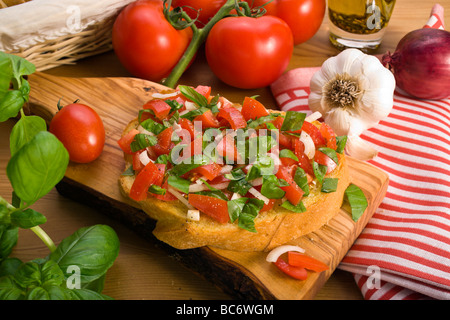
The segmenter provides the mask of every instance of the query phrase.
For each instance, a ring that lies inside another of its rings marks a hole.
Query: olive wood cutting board
[[[319,230],[291,242],[303,248],[307,254],[328,264],[330,269],[320,273],[310,272],[307,280],[301,281],[292,279],[282,273],[272,264],[265,261],[267,253],[261,252],[236,252],[207,247],[185,250],[177,250],[159,242],[152,234],[155,223],[131,201],[124,197],[119,190],[118,179],[125,167],[122,152],[118,146],[117,141],[126,125],[137,116],[139,110],[155,90],[166,89],[162,85],[144,80],[132,78],[80,78],[56,77],[41,72],[28,76],[31,88],[29,106],[30,112],[43,117],[48,123],[57,110],[58,99],[64,105],[79,99],[97,111],[104,123],[106,134],[106,143],[101,156],[93,162],[86,164],[70,163],[64,178],[57,186],[57,190],[63,195],[92,207],[109,216],[119,220],[152,243],[162,247],[178,261],[234,297],[244,299],[278,299],[282,300],[303,299],[312,299],[336,268],[381,202],[386,192],[388,184],[388,177],[386,173],[369,164],[350,158],[349,162],[351,181],[363,190],[368,200],[369,205],[366,211],[357,222],[353,221],[348,208],[343,206],[333,219]]]

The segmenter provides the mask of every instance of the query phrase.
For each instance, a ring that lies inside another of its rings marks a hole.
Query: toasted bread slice
[[[254,221],[257,232],[253,233],[238,227],[237,223],[220,223],[202,213],[198,222],[187,219],[188,208],[181,202],[177,200],[168,202],[162,201],[150,196],[137,204],[153,219],[157,221],[153,234],[160,240],[177,249],[189,249],[204,246],[208,246],[237,251],[266,251],[319,229],[335,216],[341,207],[345,191],[349,184],[349,172],[345,156],[338,153],[339,165],[331,172],[325,176],[329,178],[338,178],[338,185],[335,192],[327,193],[321,192],[319,184],[310,186],[310,194],[302,199],[307,211],[300,213],[295,213],[281,207],[281,200],[277,202],[271,210],[258,214]],[[121,190],[125,196],[129,196],[135,176],[122,175],[119,180]],[[124,129],[123,136],[131,130],[138,127],[138,122],[136,118]],[[133,163],[131,155],[125,155],[125,170]]]

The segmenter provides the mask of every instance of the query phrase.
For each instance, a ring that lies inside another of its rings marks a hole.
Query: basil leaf
[[[314,161],[313,160],[312,167],[313,165],[313,170],[316,178],[321,184],[327,171],[327,166],[320,164]]]
[[[232,170],[229,174],[225,174],[224,177],[230,180],[237,180],[244,179],[246,176],[242,169],[239,168],[237,169]]]
[[[290,201],[286,200],[280,206],[286,209],[295,213],[301,213],[306,211],[306,207],[304,206],[303,202],[300,201],[297,205],[293,205]]]
[[[167,190],[161,187],[156,185],[152,185],[148,190],[150,192],[154,194],[161,195],[165,195],[167,191]]]
[[[196,161],[199,159],[195,159],[195,157],[190,158],[191,161],[188,163],[181,163],[177,165],[176,165],[169,171],[170,175],[179,176],[180,176],[202,165],[207,164],[205,160],[201,159],[200,161]]]
[[[247,201],[247,198],[243,197],[240,198],[232,200],[230,200],[227,202],[229,217],[230,215],[230,220],[231,222],[235,222],[239,217]]]
[[[162,132],[166,127],[150,118],[149,118],[140,123],[141,126],[146,130],[151,132],[156,135]]]
[[[186,98],[190,100],[196,104],[200,107],[207,107],[208,105],[208,100],[203,95],[199,93],[194,89],[188,86],[180,85],[179,87],[180,91]]]
[[[7,166],[7,174],[15,192],[20,199],[30,205],[50,191],[64,176],[69,160],[69,154],[60,141],[52,134],[46,131],[41,131],[33,137],[33,139],[26,144],[15,153],[11,158]]]
[[[17,122],[12,129],[10,137],[10,143],[11,157],[24,145],[30,141],[38,132],[47,130],[47,126],[45,121],[43,118],[36,116],[22,116]]]
[[[296,161],[299,161],[298,157],[290,150],[288,149],[282,149],[281,151],[280,149],[279,157],[282,158],[290,158]]]
[[[264,177],[263,175],[263,183],[261,189],[261,194],[262,194],[270,199],[280,199],[284,197],[285,193],[285,191],[284,191],[280,188],[281,184],[275,175],[268,175],[270,176],[265,175]]]
[[[337,136],[336,139],[337,147],[336,152],[342,154],[344,152],[347,141],[347,136]]]
[[[324,178],[323,181],[321,189],[322,192],[327,193],[331,193],[336,191],[337,190],[338,182],[338,178]]]
[[[148,134],[139,133],[137,134],[136,134],[133,141],[131,142],[130,147],[132,152],[135,152],[146,148],[147,147],[156,145],[158,141],[157,137],[155,136],[148,135]]]
[[[204,113],[209,110],[208,108],[204,107],[200,107],[200,108],[192,110],[180,116],[181,118],[185,118],[191,120],[192,120],[196,117],[203,114]]]
[[[168,184],[175,188],[176,189],[186,194],[190,193],[189,192],[190,181],[187,180],[177,176],[171,175],[168,178]]]
[[[301,130],[304,121],[306,117],[306,114],[301,112],[293,111],[287,111],[282,125],[280,130],[283,131],[294,131]]]
[[[18,239],[18,227],[14,226],[10,224],[0,224],[0,262],[6,259],[10,254],[17,243]]]
[[[0,277],[0,300],[20,300],[24,299],[22,294],[23,290],[16,282],[13,276],[12,275],[8,275],[6,276]]]
[[[338,164],[338,159],[336,151],[330,148],[326,147],[320,147],[322,148],[318,148],[318,150],[326,155],[330,158],[337,164]]]
[[[9,90],[3,97],[0,101],[0,122],[6,121],[8,119],[17,115],[22,107],[26,101],[23,96],[22,92],[19,90]]]
[[[47,221],[46,217],[40,213],[32,209],[28,208],[28,209],[21,211],[15,211],[11,213],[11,222],[12,224],[24,229],[28,229],[34,227],[38,225],[43,224]]]
[[[269,114],[269,115],[252,120],[252,119],[247,122],[247,127],[253,129],[255,129],[261,125],[267,122],[271,121],[276,118],[281,116],[281,114],[273,113]]]
[[[346,188],[345,193],[345,197],[349,204],[351,209],[352,219],[356,222],[365,211],[368,205],[368,203],[363,191],[357,186],[353,184],[351,184]]]
[[[165,164],[169,163],[169,160],[170,158],[168,154],[163,154],[159,156],[158,157],[155,161],[155,163],[160,164]]]
[[[294,180],[299,187],[304,191],[304,196],[308,196],[310,193],[307,176],[305,172],[302,168],[298,167],[297,168],[294,176]]]
[[[183,107],[183,104],[175,100],[172,100],[168,99],[164,101],[171,107],[169,114],[170,113],[171,113],[180,109]]]
[[[228,185],[227,190],[231,192],[240,194],[241,196],[245,196],[250,188],[253,186],[245,180],[247,179],[241,179],[239,180],[232,180]]]
[[[265,203],[261,200],[253,198],[249,198],[247,203],[245,205],[239,217],[238,224],[239,227],[248,231],[256,233],[257,231],[255,227],[255,225],[254,220],[259,213],[259,211],[263,208],[264,204]]]
[[[50,254],[48,258],[56,262],[64,273],[65,277],[69,277],[72,273],[67,273],[69,266],[78,266],[80,271],[80,277],[81,287],[84,288],[94,281],[103,276],[112,265],[118,254],[119,250],[119,240],[114,230],[110,227],[106,225],[95,225],[81,228],[70,236],[62,240],[56,249]]]

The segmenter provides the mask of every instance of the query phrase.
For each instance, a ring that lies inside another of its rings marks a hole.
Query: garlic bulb
[[[376,57],[366,54],[356,49],[346,49],[337,55],[326,60],[319,71],[314,74],[310,83],[309,107],[314,112],[320,112],[323,116],[324,120],[339,136],[344,135],[348,137],[346,150],[347,154],[362,160],[368,160],[376,156],[377,151],[367,144],[359,137],[361,133],[379,123],[379,121],[388,116],[393,106],[393,95],[395,88],[395,79],[392,73],[382,65]]]

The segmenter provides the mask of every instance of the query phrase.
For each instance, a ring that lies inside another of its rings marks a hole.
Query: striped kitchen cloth
[[[386,196],[363,231],[338,267],[353,273],[365,299],[450,299],[450,99],[434,101],[412,99],[396,91],[394,97],[394,105],[390,115],[376,126],[363,133],[361,137],[379,151],[377,156],[370,163],[388,173],[390,179]],[[311,114],[308,104],[309,84],[311,76],[320,68],[299,68],[287,72],[270,87],[280,109],[284,111],[293,110]]]
[[[411,98],[396,90],[394,97],[394,106],[389,116],[377,125],[362,134],[361,138],[378,150],[378,155],[369,163],[389,173],[389,185],[385,198],[338,267],[353,273],[355,280],[365,299],[380,300],[435,299],[450,300],[450,99],[436,100],[423,100]],[[271,89],[280,109],[284,111],[293,110],[311,113],[308,106],[309,84],[311,77],[320,68],[300,68],[289,71],[271,85]],[[442,5],[436,4],[432,9],[429,21],[424,27],[444,29]]]

